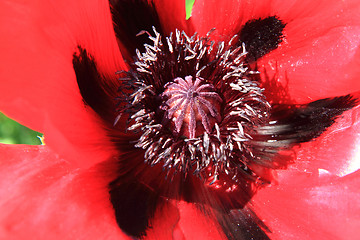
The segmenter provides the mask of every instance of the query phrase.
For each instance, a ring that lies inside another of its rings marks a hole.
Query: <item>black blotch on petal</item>
[[[286,24],[282,21],[276,16],[272,16],[262,19],[257,19],[248,21],[243,27],[240,32],[240,40],[245,43],[246,50],[248,51],[248,61],[254,61],[258,59],[273,50],[277,48],[282,41],[283,35],[283,30]]]
[[[255,150],[257,149],[256,154],[264,159],[270,159],[278,152],[275,150],[289,149],[293,144],[311,141],[311,140],[320,136],[327,128],[331,126],[340,115],[346,111],[358,105],[358,99],[351,95],[346,95],[333,98],[328,98],[315,101],[308,104],[300,105],[279,105],[274,107],[274,112],[272,116],[273,121],[269,124],[256,129],[253,135],[253,139],[250,143]]]
[[[271,240],[266,233],[272,232],[268,228],[256,214],[249,208],[246,207],[242,209],[233,210],[229,213],[222,214],[218,214],[217,217],[219,223],[223,230],[223,231],[229,240],[245,240],[249,239],[254,240]]]
[[[158,196],[147,187],[140,183],[135,179],[124,179],[120,178],[109,184],[110,200],[115,211],[115,215],[118,226],[126,233],[131,236],[138,238],[144,237],[146,235],[146,231],[150,226],[150,221],[154,216],[155,211],[158,204]]]
[[[113,22],[114,29],[117,37],[131,56],[135,55],[135,50],[138,49],[142,52],[146,51],[145,50],[144,45],[146,43],[152,45],[152,42],[149,38],[147,34],[142,34],[138,36],[136,35],[143,31],[152,32],[153,25],[159,33],[162,33],[159,17],[157,13],[153,2],[145,0],[119,0],[117,1],[110,1],[111,11]]]
[[[73,54],[73,61],[72,61],[78,85],[80,92],[85,104],[89,106],[104,120],[108,121],[112,126],[114,117],[114,108],[115,110],[114,99],[109,94],[109,90],[105,89],[110,87],[103,84],[110,81],[106,79],[107,78],[99,73],[94,60],[87,52],[86,50],[79,47],[79,51]]]

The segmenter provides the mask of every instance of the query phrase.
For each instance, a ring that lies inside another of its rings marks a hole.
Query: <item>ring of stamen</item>
[[[248,145],[253,129],[269,120],[270,110],[270,105],[266,100],[262,90],[255,79],[257,73],[250,70],[245,62],[246,52],[244,45],[235,44],[237,36],[233,37],[228,43],[221,42],[217,45],[210,41],[209,34],[203,38],[196,35],[189,37],[183,32],[177,31],[166,38],[166,42],[154,28],[155,36],[150,38],[154,42],[153,46],[145,46],[146,53],[137,52],[136,71],[127,72],[121,91],[125,95],[120,98],[124,101],[119,110],[122,116],[127,114],[129,118],[128,130],[140,135],[134,146],[145,150],[144,160],[152,165],[162,163],[164,169],[173,174],[179,172],[196,174],[203,178],[216,180],[217,174],[224,173],[236,180],[239,174],[256,179],[256,174],[252,171],[250,166],[255,165],[258,159],[252,152],[251,144]]]

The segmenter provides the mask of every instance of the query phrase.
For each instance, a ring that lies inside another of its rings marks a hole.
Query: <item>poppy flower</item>
[[[44,133],[46,146],[1,145],[1,217],[0,237],[6,239],[313,239],[348,239],[357,236],[359,227],[359,135],[360,131],[358,97],[360,86],[359,76],[360,10],[356,1],[239,1],[196,0],[188,20],[184,1],[136,0],[47,1],[43,0],[27,2],[5,0],[0,3],[1,32],[0,109],[25,125]]]

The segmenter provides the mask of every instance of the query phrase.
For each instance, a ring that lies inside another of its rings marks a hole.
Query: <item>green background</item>
[[[40,132],[36,132],[20,124],[15,121],[10,119],[4,115],[5,114],[0,113],[0,143],[13,144],[21,144],[38,145],[42,144],[39,138],[43,136]]]

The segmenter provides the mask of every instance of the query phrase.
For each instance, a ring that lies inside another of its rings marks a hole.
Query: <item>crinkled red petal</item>
[[[108,79],[116,79],[115,72],[123,68],[124,64],[117,47],[116,41],[111,24],[108,2],[99,0],[85,1],[10,1],[5,0],[0,2],[0,62],[0,99],[0,110],[25,125],[44,133],[46,142],[49,146],[81,166],[89,166],[109,156],[107,138],[99,120],[94,115],[91,109],[86,108],[80,94],[72,65],[72,56],[78,45],[86,48],[95,58],[101,73],[113,76]]]
[[[355,92],[360,90],[360,82],[358,81],[360,58],[360,28],[358,24],[360,20],[360,7],[357,1],[317,1],[316,3],[309,1],[296,1],[290,9],[283,8],[281,3],[276,3],[273,7],[278,13],[274,12],[287,23],[284,32],[285,37],[283,43],[275,50],[261,59],[258,65],[263,79],[270,78],[282,83],[283,86],[287,86],[289,95],[292,99],[299,103],[307,102],[326,97],[343,95]]]
[[[360,195],[358,189],[360,182],[360,171],[356,172],[341,178],[335,176],[326,178],[326,181],[320,178],[316,181],[311,175],[302,178],[298,185],[294,185],[282,184],[278,186],[274,186],[260,193],[256,200],[254,207],[265,223],[273,232],[270,236],[275,239],[352,239],[359,234],[360,220],[359,213]]]
[[[114,177],[112,170],[114,166],[111,162],[105,162],[87,170],[75,168],[67,161],[61,158],[51,150],[45,146],[7,145],[0,145],[1,160],[0,165],[0,193],[2,197],[0,203],[1,214],[0,219],[0,239],[117,239],[132,239],[121,232],[116,223],[114,211],[109,200],[108,183]],[[224,239],[223,233],[217,231],[218,227],[216,222],[203,213],[192,204],[181,202],[169,201],[166,205],[158,209],[147,233],[146,239],[166,240],[171,239]]]
[[[1,158],[0,165],[0,192],[1,196],[0,205],[1,210],[0,221],[0,239],[7,239],[115,239],[132,239],[124,235],[117,226],[107,191],[107,182],[111,176],[100,166],[87,171],[72,167],[69,162],[61,158],[45,146],[0,145]]]
[[[304,1],[294,0],[285,2],[280,0],[246,1],[239,0],[217,1],[213,0],[209,1],[197,0],[194,6],[191,20],[196,28],[195,30],[202,35],[206,34],[211,28],[216,28],[214,35],[219,39],[227,39],[240,31],[242,26],[248,21],[252,19],[264,18],[276,15],[287,24],[284,30],[284,41],[277,49],[260,59],[258,64],[263,80],[271,79],[287,87],[290,97],[297,102],[308,102],[316,99],[345,94],[360,90],[360,81],[358,81],[360,58],[360,29],[358,24],[360,20],[360,7],[357,0],[337,1]],[[276,88],[270,90],[276,91]]]
[[[297,153],[298,157],[297,162],[286,170],[278,172],[279,179],[278,183],[259,191],[252,201],[255,211],[272,231],[271,238],[278,239],[350,239],[359,234],[360,224],[360,195],[358,188],[360,181],[360,166],[359,157],[360,153],[359,142],[360,122],[359,107],[347,113],[320,138],[312,142],[304,144]]]

